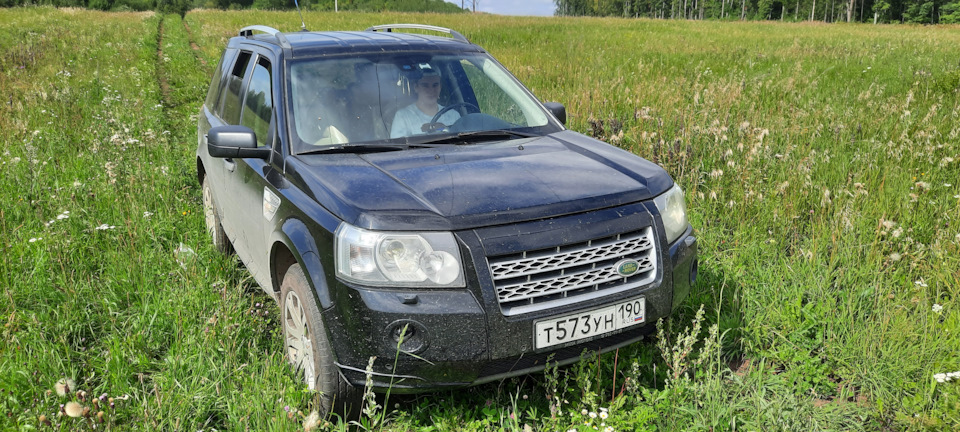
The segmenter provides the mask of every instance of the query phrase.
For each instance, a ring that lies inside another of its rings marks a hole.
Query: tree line
[[[944,24],[960,23],[960,0],[554,0],[556,16],[600,16],[643,17],[659,19],[768,20],[841,22],[850,22]],[[58,7],[78,7],[103,10],[124,11],[156,10],[184,14],[192,8],[286,10],[295,8],[294,0],[0,0],[0,7],[32,5],[48,5]],[[319,11],[347,10],[377,12],[382,11],[455,13],[464,11],[460,6],[443,0],[297,0],[301,9]],[[476,4],[475,0],[463,0],[462,4],[467,9]]]
[[[194,8],[225,9],[233,10],[240,9],[285,10],[295,8],[294,0],[0,0],[0,7],[7,7],[31,5],[48,5],[58,7],[77,7],[111,11],[134,11],[155,10],[183,14],[187,11]],[[441,0],[335,0],[297,0],[301,9],[319,11],[347,10],[377,12],[382,11],[415,12],[439,12],[454,13],[463,11],[460,6]]]
[[[960,0],[554,0],[556,7],[555,14],[561,16],[612,16],[672,19],[769,20],[841,22],[905,23],[938,24],[960,23]]]

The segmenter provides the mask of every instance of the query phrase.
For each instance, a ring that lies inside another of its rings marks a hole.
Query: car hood
[[[472,145],[453,145],[422,149],[362,154],[321,154],[297,156],[287,167],[289,177],[322,206],[343,220],[361,228],[385,230],[457,230],[546,218],[617,206],[649,199],[667,190],[674,183],[669,175],[660,167],[633,154],[575,132],[565,131],[546,136]]]

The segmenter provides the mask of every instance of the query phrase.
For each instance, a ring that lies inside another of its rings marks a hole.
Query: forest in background
[[[713,20],[761,20],[889,23],[945,24],[960,23],[960,0],[554,0],[556,16],[593,16],[666,19]],[[48,5],[58,7],[78,7],[109,11],[133,11],[156,10],[179,13],[182,17],[188,10],[198,8],[233,10],[247,9],[266,10],[289,10],[295,8],[294,0],[0,0],[0,7],[31,5]],[[465,10],[461,6],[441,0],[335,0],[305,0],[298,3],[303,10],[324,11],[342,10],[347,11],[382,12],[389,11],[459,13]],[[467,9],[476,2],[471,1],[461,3]]]
[[[250,9],[265,10],[290,10],[295,8],[294,0],[0,0],[0,7],[8,7],[34,5],[45,5],[57,7],[77,7],[108,11],[138,11],[155,10],[178,13],[182,16],[189,10],[198,8],[232,10]],[[298,0],[301,9],[316,11],[333,11],[335,8],[342,11],[353,11],[376,12],[385,11],[408,12],[431,12],[454,13],[462,12],[461,7],[442,0],[336,0],[336,6],[334,0]]]
[[[562,16],[612,16],[702,20],[707,19],[738,20],[768,20],[846,22],[942,24],[960,23],[960,0],[658,0],[554,0],[556,7],[555,14]]]

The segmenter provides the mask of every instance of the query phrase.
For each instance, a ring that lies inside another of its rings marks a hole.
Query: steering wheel
[[[470,108],[474,109],[478,113],[482,112],[480,108],[472,103],[466,102],[458,102],[444,107],[437,112],[433,117],[429,123],[437,123],[440,117],[447,112],[455,108],[463,107]]]

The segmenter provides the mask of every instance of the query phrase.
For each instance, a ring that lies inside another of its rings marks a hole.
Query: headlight
[[[683,190],[679,186],[675,184],[672,188],[654,199],[655,204],[660,212],[665,230],[668,243],[674,242],[680,235],[684,233],[688,226]]]
[[[465,286],[461,268],[461,261],[458,246],[451,232],[429,232],[419,233],[367,231],[342,222],[336,233],[336,264],[338,276],[347,280],[369,285],[386,286],[431,287],[461,287]]]

